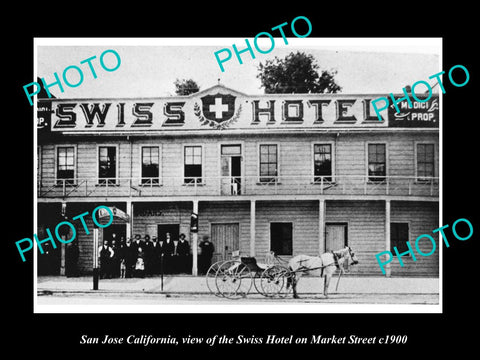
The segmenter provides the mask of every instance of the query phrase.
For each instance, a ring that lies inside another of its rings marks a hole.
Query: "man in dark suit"
[[[100,269],[100,277],[102,278],[106,278],[104,277],[110,278],[111,276],[110,268],[111,264],[111,261],[110,261],[114,254],[107,240],[104,240],[103,245],[99,247]]]
[[[206,274],[211,264],[211,260],[213,255],[214,249],[213,242],[212,244],[209,240],[209,236],[208,235],[204,235],[202,241],[199,245],[200,249],[199,262],[199,270],[198,268],[200,274]]]
[[[160,245],[156,236],[152,236],[151,256],[150,260],[151,264],[151,273],[152,275],[156,275],[160,273],[160,265],[162,249]]]
[[[138,249],[133,246],[131,241],[130,238],[127,238],[125,245],[122,250],[122,258],[124,259],[125,263],[125,277],[130,279],[133,275],[137,252]]]
[[[132,244],[132,246],[137,252],[139,247],[143,247],[143,244],[141,240],[141,236],[138,234],[136,234],[134,240]]]
[[[153,270],[152,245],[153,245],[148,234],[146,234],[144,238],[144,243],[142,247],[143,251],[144,251],[145,263],[145,272],[147,276],[149,276],[153,274]]]
[[[181,233],[179,237],[178,249],[179,257],[179,268],[181,273],[189,273],[191,268],[190,257],[190,247],[188,242],[185,238],[185,234]]]
[[[172,267],[173,263],[172,259],[174,246],[171,237],[170,233],[167,232],[165,235],[165,241],[163,245],[164,252],[164,273],[167,274],[171,274],[173,270]]]

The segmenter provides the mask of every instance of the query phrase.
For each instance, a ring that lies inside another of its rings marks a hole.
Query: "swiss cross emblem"
[[[242,106],[239,106],[235,114],[235,96],[228,94],[222,94],[218,93],[213,95],[207,95],[200,98],[202,104],[201,108],[196,102],[194,108],[194,113],[202,123],[202,125],[208,125],[211,127],[218,129],[223,129],[227,127],[232,123],[237,120]]]

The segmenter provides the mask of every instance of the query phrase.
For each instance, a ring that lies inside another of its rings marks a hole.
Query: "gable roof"
[[[248,96],[248,95],[242,92],[227,87],[221,84],[217,84],[215,85],[195,93],[190,94],[188,97],[192,97],[204,94],[205,93],[215,93],[213,92],[235,94],[241,96]]]

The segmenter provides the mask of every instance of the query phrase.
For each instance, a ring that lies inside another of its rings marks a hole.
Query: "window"
[[[141,174],[142,178],[141,180],[142,184],[159,184],[159,147],[157,146],[149,147],[151,146],[142,147],[142,163]]]
[[[327,181],[332,181],[332,148],[330,144],[314,144],[314,182],[320,182],[322,176]]]
[[[56,174],[57,184],[62,185],[65,181],[65,184],[70,185],[74,184],[75,179],[75,149],[72,145],[67,147],[57,147],[57,169]]]
[[[398,252],[401,253],[405,252],[409,250],[406,243],[408,242],[409,238],[409,232],[408,223],[390,223],[391,233],[391,246],[390,251],[394,254],[394,247],[396,247]]]
[[[99,184],[116,184],[116,150],[117,150],[115,146],[100,146],[99,149],[99,169],[98,174],[99,180]]]
[[[385,180],[386,174],[386,144],[368,144],[368,180],[374,182],[380,182]]]
[[[290,222],[272,222],[270,225],[270,250],[274,252],[277,255],[292,255],[292,242],[292,232],[293,224]]]
[[[434,177],[434,144],[417,144],[417,180],[422,181],[430,180],[428,178]]]
[[[185,146],[184,151],[184,183],[202,183],[202,146]]]
[[[230,156],[239,155],[240,157],[241,153],[241,145],[221,145],[221,155],[232,155]]]
[[[277,145],[276,144],[272,145],[260,145],[260,182],[275,182],[277,178],[278,174],[278,152]]]

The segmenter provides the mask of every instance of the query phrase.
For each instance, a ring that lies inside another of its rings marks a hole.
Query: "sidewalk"
[[[161,277],[119,279],[99,279],[98,290],[93,290],[93,280],[92,276],[69,278],[62,276],[39,276],[37,280],[37,294],[42,295],[57,293],[169,293],[209,294],[205,276],[164,276],[163,291],[161,289]],[[394,277],[390,278],[380,277],[352,277],[342,276],[336,293],[354,294],[439,294],[440,282],[438,278],[416,278]],[[304,293],[314,294],[323,292],[323,279],[316,277],[309,277],[303,276],[299,282],[297,288],[299,294]],[[338,277],[336,276],[330,281],[329,292],[335,293]],[[256,291],[252,286],[252,291]]]

